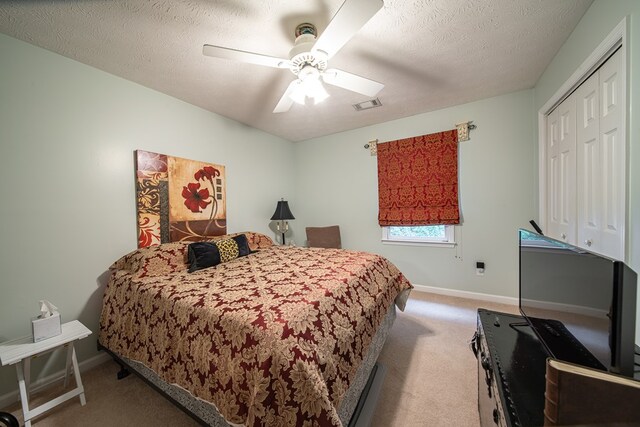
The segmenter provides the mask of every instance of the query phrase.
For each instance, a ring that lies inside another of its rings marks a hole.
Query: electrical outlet
[[[481,276],[483,276],[485,271],[485,263],[483,262],[476,262],[476,275]]]

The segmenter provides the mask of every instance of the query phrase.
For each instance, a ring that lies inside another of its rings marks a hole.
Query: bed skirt
[[[224,427],[237,426],[227,422],[219,413],[215,405],[195,397],[186,390],[177,385],[164,382],[156,373],[141,363],[118,355],[98,344],[100,349],[104,349],[113,356],[116,360],[125,365],[148,382],[195,419],[204,425],[216,427]],[[375,335],[363,360],[338,409],[338,415],[344,427],[348,426],[372,371],[396,317],[396,305],[392,304]]]

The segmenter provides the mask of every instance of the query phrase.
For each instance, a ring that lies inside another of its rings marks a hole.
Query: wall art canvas
[[[140,150],[136,150],[135,155],[138,236],[138,247],[146,247],[174,241],[197,241],[220,235],[226,234],[226,187],[225,166],[207,163]]]

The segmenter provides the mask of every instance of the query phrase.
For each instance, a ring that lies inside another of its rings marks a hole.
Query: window
[[[411,244],[427,244],[446,245],[451,246],[455,244],[454,225],[431,225],[429,226],[394,226],[382,227],[383,232],[382,241],[386,243]]]

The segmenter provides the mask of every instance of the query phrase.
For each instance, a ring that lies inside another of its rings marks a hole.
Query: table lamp
[[[280,202],[278,200],[276,209],[271,219],[279,222],[276,225],[278,231],[282,233],[282,245],[285,245],[285,233],[289,230],[288,220],[296,219],[291,212],[287,202],[282,198]]]

